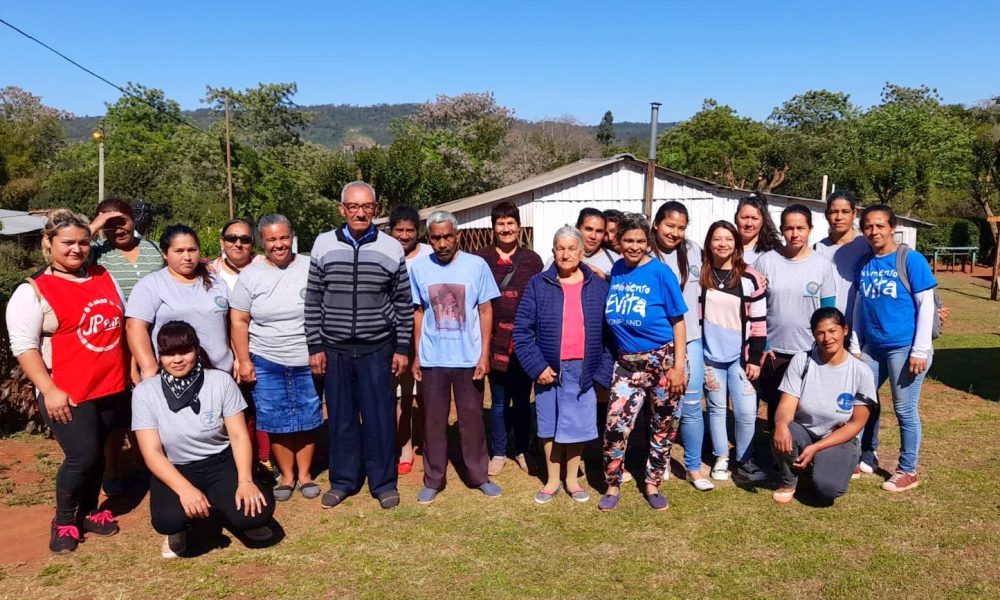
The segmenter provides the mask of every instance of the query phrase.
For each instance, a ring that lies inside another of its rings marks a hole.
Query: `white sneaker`
[[[729,479],[729,474],[728,469],[729,461],[728,457],[717,457],[710,474],[711,478],[718,481],[724,481]]]
[[[699,474],[698,478],[692,478],[689,473],[686,478],[696,490],[704,492],[713,490],[715,487],[713,483],[707,478]]]
[[[858,467],[861,473],[870,474],[874,474],[874,468],[867,463],[863,461],[859,463]]]
[[[161,556],[166,559],[177,558],[187,550],[187,531],[179,533],[165,536],[161,549]]]
[[[249,529],[243,531],[244,535],[251,541],[259,542],[268,540],[273,536],[273,532],[268,526],[261,526],[261,527]]]

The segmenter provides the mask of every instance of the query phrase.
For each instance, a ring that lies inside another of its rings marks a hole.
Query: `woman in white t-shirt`
[[[270,486],[259,487],[253,479],[251,441],[243,413],[247,406],[236,383],[228,373],[214,369],[193,327],[184,321],[169,321],[156,334],[161,370],[158,376],[144,380],[134,389],[132,423],[145,463],[153,475],[150,484],[150,510],[153,529],[166,536],[161,551],[163,558],[173,558],[183,553],[187,546],[187,533],[193,519],[211,517],[213,508],[224,523],[250,540],[258,542],[270,539],[274,533],[267,525],[274,511],[274,499]]]
[[[809,490],[823,502],[830,502],[845,493],[857,465],[861,450],[858,436],[867,421],[871,409],[877,405],[872,369],[847,351],[845,345],[849,330],[845,316],[835,307],[823,307],[814,312],[809,322],[816,346],[808,352],[796,354],[790,363],[780,387],[782,393],[775,420],[773,446],[779,469],[780,483],[772,498],[780,504],[788,504],[796,493],[800,476],[808,474],[811,484]]]

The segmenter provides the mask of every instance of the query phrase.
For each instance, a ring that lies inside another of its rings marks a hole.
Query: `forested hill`
[[[365,146],[374,144],[386,145],[392,142],[391,124],[394,120],[407,117],[415,112],[419,105],[415,103],[381,104],[370,106],[338,105],[323,105],[303,106],[302,110],[310,115],[310,120],[303,134],[303,139],[339,150],[344,143]],[[100,117],[74,117],[63,123],[67,138],[71,143],[88,139],[99,122]],[[641,122],[615,122],[614,127],[617,140],[623,144],[635,139],[645,144],[649,133],[649,124]],[[197,126],[204,128],[221,116],[207,108],[183,112],[183,117]],[[661,133],[676,124],[672,123],[660,123],[658,131]],[[596,135],[596,124],[580,126]]]

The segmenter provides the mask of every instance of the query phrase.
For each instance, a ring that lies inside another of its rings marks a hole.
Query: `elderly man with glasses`
[[[313,246],[305,300],[305,326],[312,372],[325,376],[325,395],[328,415],[330,490],[321,498],[324,509],[334,507],[359,490],[366,476],[371,493],[386,510],[398,505],[395,438],[396,432],[394,378],[406,371],[413,326],[413,302],[402,246],[390,236],[377,230],[372,221],[377,206],[375,192],[369,184],[358,180],[343,187],[340,210],[346,225],[320,235]]]

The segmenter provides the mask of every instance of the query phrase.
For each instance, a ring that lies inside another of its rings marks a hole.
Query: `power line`
[[[216,136],[184,119],[163,109],[145,98],[113,82],[81,64],[32,35],[22,30],[4,19],[0,18],[0,23],[58,56],[69,63],[119,91],[123,94],[141,102],[163,115],[180,124],[214,139]],[[252,147],[239,148],[251,152],[257,159],[270,164],[293,175],[300,175],[302,174],[259,153]]]

